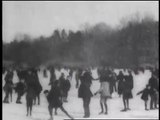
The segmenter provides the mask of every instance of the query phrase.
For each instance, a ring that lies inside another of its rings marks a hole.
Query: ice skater
[[[78,90],[78,97],[81,98],[82,98],[83,102],[84,114],[84,118],[86,118],[90,117],[90,110],[89,106],[90,104],[91,98],[93,95],[90,89],[92,82],[92,80],[97,80],[99,79],[94,79],[91,74],[90,71],[87,70],[83,73],[84,74],[79,77],[81,82],[80,86]],[[77,82],[76,86],[77,85],[79,84],[77,80],[76,82]]]
[[[153,109],[157,109],[158,108],[157,105],[158,89],[159,89],[158,86],[158,78],[157,80],[156,75],[153,71],[152,74],[152,75],[150,79],[149,80],[149,84],[151,87],[150,91],[151,91],[150,97],[151,96],[150,107],[151,111]]]
[[[26,117],[27,116],[30,115],[31,117],[32,113],[33,101],[36,96],[35,89],[34,91],[34,86],[31,87],[31,85],[27,90],[26,99],[27,113]]]
[[[116,74],[112,69],[110,77],[110,88],[111,96],[113,92],[117,92],[116,84],[117,78]]]
[[[107,114],[108,114],[108,110],[107,101],[108,98],[112,98],[111,97],[109,86],[109,82],[107,81],[103,81],[102,83],[101,81],[101,86],[99,90],[93,95],[97,95],[95,94],[100,93],[100,100],[101,112],[98,114],[104,114],[102,113]],[[104,112],[103,105],[105,107],[105,111]]]
[[[49,69],[51,75],[50,80],[49,86],[50,85],[56,80],[55,69],[53,66],[51,66],[47,69]]]
[[[34,106],[36,103],[36,99],[37,97],[38,103],[39,106],[40,104],[40,94],[42,90],[42,86],[41,85],[38,77],[37,70],[35,70],[33,71],[33,75],[35,82],[35,83],[36,96],[34,99]]]
[[[147,111],[149,110],[147,107],[148,98],[150,94],[150,87],[147,83],[146,88],[136,94],[138,95],[142,94],[141,98],[144,102],[146,112]]]
[[[48,105],[49,103],[48,108],[50,116],[50,119],[48,120],[53,120],[53,116],[52,111],[53,113],[53,108],[55,108],[55,110],[59,108],[70,118],[72,119],[74,118],[70,115],[68,113],[64,108],[63,106],[62,97],[61,93],[60,84],[58,80],[56,80],[53,84],[51,90],[50,91],[46,90],[45,89],[44,93],[48,101]]]
[[[16,103],[21,104],[22,102],[21,103],[21,98],[25,92],[26,88],[26,85],[24,79],[20,79],[20,81],[16,84],[15,91],[17,94],[17,98]]]
[[[124,112],[128,110],[130,110],[129,105],[129,99],[133,98],[132,94],[133,84],[133,77],[130,70],[129,72],[128,70],[129,75],[126,75],[122,82],[122,98],[124,106],[124,109],[120,111]]]
[[[101,112],[98,114],[104,114],[102,113],[107,114],[108,114],[108,110],[107,101],[108,98],[111,98],[110,84],[111,82],[110,83],[109,71],[107,70],[104,69],[106,68],[102,68],[100,73],[99,74],[100,85],[100,89],[93,95],[97,95],[95,94],[100,93],[100,100]],[[103,107],[103,105],[105,108],[105,113]]]
[[[119,97],[121,97],[123,84],[124,76],[122,71],[120,71],[118,77],[117,75],[118,87],[118,93]]]
[[[63,88],[63,100],[64,102],[68,102],[67,97],[68,99],[68,93],[70,89],[71,85],[70,82],[69,78],[70,80],[70,76],[67,76],[67,77],[64,82],[63,86],[62,90]]]
[[[13,72],[10,68],[7,72],[6,76],[5,77],[5,84],[3,88],[3,89],[5,93],[5,97],[3,101],[5,103],[9,103],[9,95],[11,99],[11,103],[12,101],[12,97],[13,87],[14,87],[12,79],[13,79]]]
[[[30,115],[31,117],[32,113],[33,101],[35,99],[36,95],[36,86],[35,88],[36,84],[36,80],[34,78],[34,74],[32,70],[28,70],[28,74],[26,80],[27,87],[26,94],[26,100],[27,114],[26,116]]]

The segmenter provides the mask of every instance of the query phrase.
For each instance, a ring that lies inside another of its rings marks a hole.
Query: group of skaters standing
[[[3,102],[4,103],[8,103],[11,101],[12,103],[12,94],[14,90],[17,95],[17,98],[16,103],[18,104],[22,104],[21,99],[21,97],[25,94],[26,94],[26,98],[27,116],[30,115],[32,115],[32,108],[34,104],[35,106],[37,99],[38,101],[38,105],[40,105],[40,94],[42,90],[42,85],[41,85],[38,77],[38,73],[39,69],[34,68],[20,69],[15,69],[17,73],[19,80],[17,83],[13,83],[13,79],[14,71],[12,68],[4,69],[2,74],[6,73],[4,80],[5,84],[4,84],[3,88],[5,95]],[[51,112],[51,108],[56,108],[55,114],[57,114],[57,109],[59,108],[69,116],[69,115],[66,111],[62,106],[63,101],[64,102],[67,102],[68,92],[71,86],[70,81],[70,76],[66,76],[68,77],[66,79],[63,72],[58,80],[57,81],[55,74],[54,67],[50,67],[48,68],[51,74],[50,82],[47,84],[51,86],[51,90],[50,91],[46,90],[43,92],[48,96],[47,98],[49,103],[49,107],[48,107],[50,115],[52,116]],[[46,77],[46,71],[44,71],[44,77]],[[72,75],[71,72],[70,75]]]
[[[113,70],[114,69],[103,68],[98,70],[98,75],[99,77],[95,79],[95,78],[92,77],[90,70],[87,70],[87,69],[82,72],[82,70],[79,70],[79,71],[76,78],[78,78],[77,81],[77,85],[75,86],[78,86],[78,82],[80,79],[81,83],[78,89],[78,96],[80,99],[81,97],[83,101],[84,113],[85,113],[84,118],[86,118],[90,117],[90,113],[89,106],[91,99],[92,96],[95,95],[100,94],[100,104],[101,110],[99,114],[108,114],[108,109],[107,100],[113,97],[112,96],[113,91],[117,92],[117,90],[120,97],[122,95],[123,102],[124,104],[124,109],[121,111],[125,111],[130,110],[129,105],[129,99],[133,97],[132,95],[133,83],[133,77],[130,70],[129,72],[128,70],[129,75],[123,75],[122,71],[120,71],[118,77],[116,74]],[[93,94],[90,89],[90,88],[92,84],[92,80],[99,80],[100,84],[100,87],[98,91]],[[118,91],[117,89],[116,82],[118,82]]]
[[[17,94],[17,98],[16,103],[18,104],[22,104],[21,99],[21,98],[26,92],[26,101],[27,111],[27,115],[31,114],[33,104],[36,104],[36,100],[38,99],[38,106],[40,103],[40,94],[42,90],[42,87],[39,81],[38,74],[37,75],[37,70],[33,68],[25,69],[26,70],[20,69],[18,69],[16,70],[19,81],[17,83],[13,83],[13,69],[10,68],[5,71],[7,71],[6,75],[4,79],[5,80],[5,84],[3,88],[3,89],[5,93],[5,97],[3,101],[5,103],[9,103],[9,94],[11,97],[11,103],[12,101],[12,97],[13,89]]]
[[[120,98],[122,95],[122,100],[125,108],[120,111],[124,112],[132,109],[129,107],[129,99],[133,98],[132,92],[133,86],[134,88],[133,80],[132,71],[128,69],[128,75],[124,75],[122,71],[120,71],[118,75],[116,74],[112,68],[103,67],[98,69],[98,78],[93,78],[91,73],[91,69],[83,69],[79,68],[75,69],[70,69],[69,75],[66,78],[62,72],[61,75],[59,79],[57,81],[55,73],[55,69],[53,66],[48,68],[51,74],[49,85],[51,86],[51,90],[44,90],[43,94],[44,93],[47,99],[48,103],[48,110],[51,117],[50,119],[53,120],[53,116],[52,112],[55,107],[55,116],[57,113],[57,109],[60,108],[68,117],[73,118],[72,116],[68,114],[68,113],[63,106],[64,101],[65,102],[69,102],[67,100],[68,93],[70,89],[71,86],[70,81],[71,80],[73,75],[73,71],[76,71],[75,79],[76,81],[76,87],[78,90],[78,97],[83,99],[84,116],[82,117],[86,118],[90,117],[90,109],[89,107],[91,99],[94,95],[100,94],[100,104],[101,110],[99,114],[108,114],[108,109],[107,100],[112,98],[112,94],[114,91],[118,93]],[[34,105],[37,97],[38,101],[38,104],[40,104],[40,94],[42,90],[42,87],[38,79],[37,69],[33,69],[21,70],[16,70],[20,81],[14,85],[12,81],[13,77],[13,71],[9,68],[5,77],[5,83],[4,87],[5,95],[4,102],[7,103],[9,102],[9,94],[11,97],[11,101],[12,99],[12,91],[14,88],[17,94],[17,99],[16,103],[21,103],[21,98],[26,92],[27,114],[27,115],[31,115],[33,103],[34,101]],[[157,68],[156,70],[152,71],[152,75],[145,89],[137,93],[137,95],[142,94],[141,98],[144,100],[145,110],[148,110],[147,105],[148,99],[150,96],[150,109],[157,109],[159,104],[158,100],[159,98],[159,72]],[[94,94],[90,89],[93,80],[99,80],[100,84],[100,88]],[[46,71],[44,71],[44,76],[46,76]],[[116,85],[118,82],[118,86]]]
[[[119,73],[117,76],[116,74],[112,68],[108,68],[102,67],[104,68],[98,69],[98,74],[99,78],[94,79],[91,74],[90,70],[85,70],[83,73],[82,70],[79,70],[79,74],[76,75],[79,76],[79,80],[81,81],[81,85],[80,85],[78,94],[81,99],[82,97],[83,102],[84,112],[85,113],[84,117],[89,117],[90,115],[89,107],[90,101],[92,96],[98,94],[99,92],[100,96],[100,104],[101,110],[99,114],[105,113],[103,114],[108,114],[108,111],[107,100],[112,97],[113,90],[118,93],[121,98],[122,95],[123,106],[124,104],[124,109],[120,110],[123,112],[125,112],[131,109],[129,105],[129,100],[134,97],[133,96],[132,92],[134,85],[132,72],[134,72],[130,69],[128,69],[128,74],[126,75],[124,75],[122,71],[119,71]],[[150,110],[157,109],[159,104],[159,70],[157,69],[153,70],[151,70],[151,78],[150,78],[146,88],[143,90],[137,93],[137,95],[141,94],[142,93],[141,99],[145,101],[144,102],[145,110],[149,110],[147,107],[148,98],[150,98]],[[92,82],[92,80],[99,80],[100,84],[100,88],[96,93],[92,94],[91,90],[90,89]],[[116,83],[118,83],[118,87],[117,89]]]

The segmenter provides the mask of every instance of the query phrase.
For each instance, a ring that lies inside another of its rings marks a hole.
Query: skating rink
[[[145,111],[144,108],[144,102],[140,99],[141,95],[137,96],[136,95],[137,92],[143,89],[148,82],[149,77],[151,76],[149,71],[145,71],[145,73],[144,74],[140,73],[139,75],[133,75],[134,79],[133,99],[130,99],[130,106],[131,110],[126,112],[122,112],[119,110],[123,109],[123,105],[122,98],[121,98],[116,94],[118,93],[113,93],[112,99],[107,100],[108,108],[108,114],[106,115],[99,115],[100,110],[101,111],[99,103],[99,95],[93,96],[91,100],[90,107],[90,112],[91,114],[90,118],[104,118],[108,119],[113,118],[134,118],[138,119],[139,118],[154,119],[158,119],[159,113],[159,109],[155,110]],[[13,100],[10,104],[6,104],[2,103],[3,106],[2,110],[3,120],[47,120],[49,119],[48,106],[47,101],[43,93],[42,91],[41,96],[41,103],[38,107],[38,105],[34,105],[33,108],[32,116],[27,118],[26,113],[26,107],[25,94],[22,98],[22,104],[15,104],[17,96],[14,92],[13,95]],[[82,118],[83,116],[83,105],[82,101],[78,96],[78,89],[75,88],[75,72],[71,81],[71,88],[69,92],[68,101],[68,103],[64,103],[63,105],[70,115],[71,115],[75,118]],[[48,78],[43,78],[42,72],[40,72],[39,75],[40,81],[44,90],[46,89],[50,89],[48,85],[50,75],[48,71]],[[59,108],[58,110],[58,115],[54,116],[54,120],[63,120],[64,118],[68,118]],[[98,90],[100,86],[99,81],[93,81],[93,83],[91,89],[93,93],[97,91]],[[93,70],[92,73],[94,78],[98,77],[97,76],[96,70]],[[15,73],[13,80],[14,82],[18,81]],[[3,75],[3,86],[4,84],[4,76],[6,75]],[[148,102],[148,109],[149,107],[149,100]],[[3,94],[3,99],[4,97],[4,92]]]

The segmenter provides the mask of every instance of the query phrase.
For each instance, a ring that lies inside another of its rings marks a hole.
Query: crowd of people
[[[66,78],[63,72],[58,80],[56,77],[55,72],[55,67],[51,66],[47,68],[50,72],[51,76],[50,77],[50,82],[47,84],[51,86],[51,90],[44,90],[43,92],[45,95],[48,102],[48,109],[51,119],[53,119],[53,109],[55,109],[55,115],[57,115],[57,109],[60,108],[69,118],[73,119],[73,117],[67,112],[63,106],[63,102],[70,102],[67,100],[69,89],[70,91],[71,85],[70,81],[73,77],[73,72],[76,72],[75,77],[76,82],[76,86],[75,86],[78,90],[78,97],[83,99],[84,116],[82,117],[86,118],[90,117],[90,107],[89,107],[91,99],[94,95],[100,94],[100,104],[101,110],[99,114],[108,114],[108,109],[107,100],[112,98],[112,93],[117,92],[122,101],[124,105],[124,109],[120,111],[125,112],[131,109],[129,105],[129,101],[132,97],[133,99],[132,90],[134,87],[133,81],[132,70],[128,68],[128,74],[125,76],[121,70],[118,75],[114,71],[114,69],[108,67],[104,67],[98,68],[98,78],[93,78],[90,68],[64,68],[69,69],[69,73]],[[20,82],[14,84],[12,80],[13,78],[13,68],[8,68],[3,70],[3,75],[6,71],[5,79],[5,84],[3,88],[5,95],[3,102],[6,103],[12,102],[12,93],[14,89],[17,94],[17,98],[16,103],[21,105],[21,98],[26,92],[26,96],[27,116],[32,114],[32,108],[34,104],[35,106],[37,99],[40,106],[40,94],[42,91],[42,84],[41,86],[38,76],[37,72],[41,69],[32,68],[24,69],[15,69]],[[144,102],[145,110],[149,110],[147,106],[148,99],[150,96],[150,110],[158,108],[159,102],[159,71],[160,70],[156,69],[151,71],[152,75],[148,82],[147,86],[143,90],[138,92],[137,95],[142,94],[141,98]],[[99,80],[100,84],[100,88],[93,94],[90,88],[93,80]],[[44,73],[44,77],[47,77],[47,73],[45,68]]]

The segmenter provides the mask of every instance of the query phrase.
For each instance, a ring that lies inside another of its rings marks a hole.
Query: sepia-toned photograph
[[[159,120],[159,1],[2,1],[2,120],[80,120],[93,119],[97,120],[104,119],[150,119]]]

